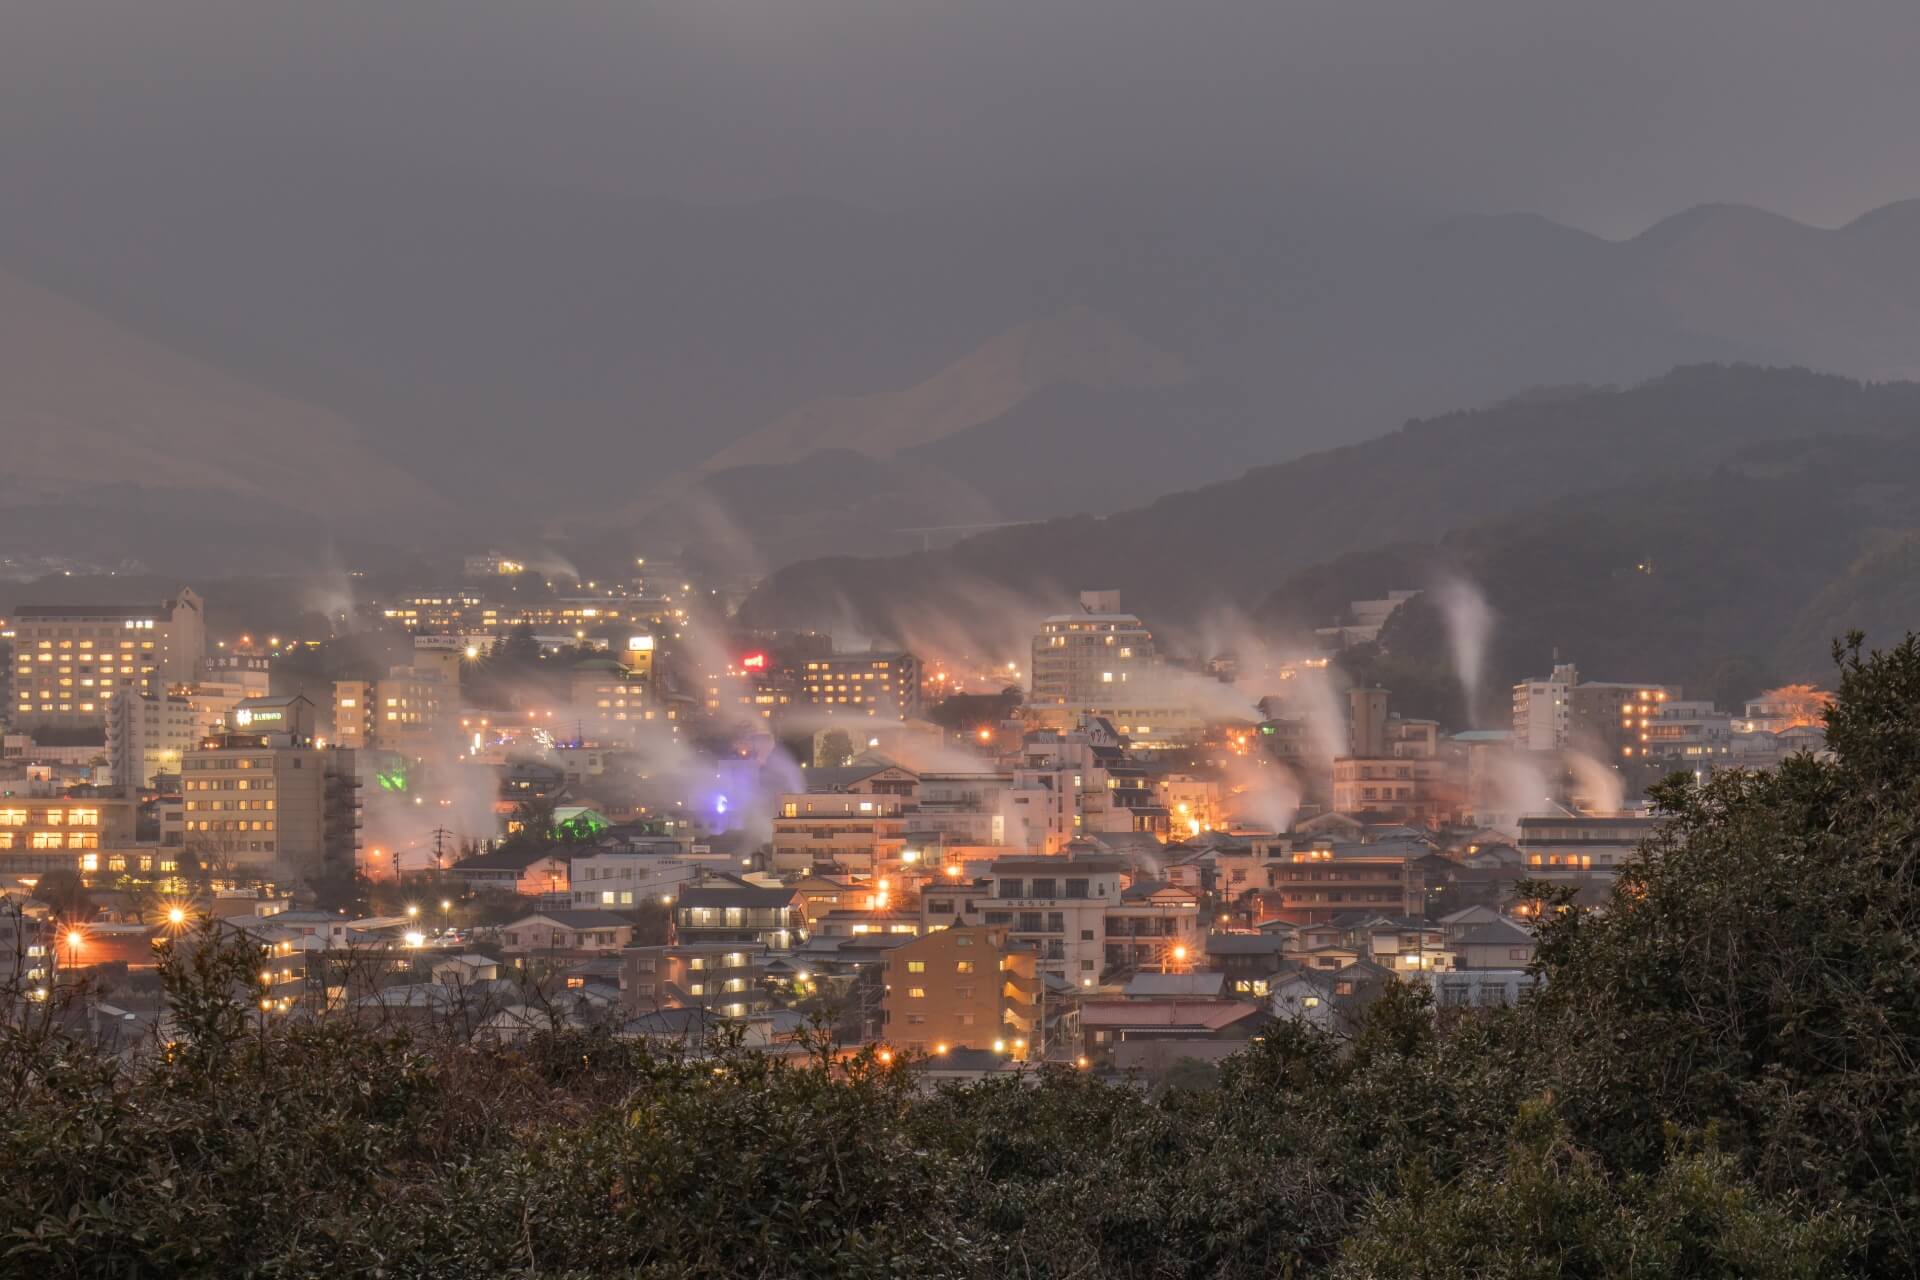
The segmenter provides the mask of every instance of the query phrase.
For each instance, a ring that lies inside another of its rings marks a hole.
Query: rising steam
[[[1469,728],[1477,727],[1488,648],[1493,626],[1493,613],[1480,590],[1464,578],[1452,577],[1442,581],[1430,592],[1445,621],[1456,674],[1460,682],[1465,706],[1465,718]]]

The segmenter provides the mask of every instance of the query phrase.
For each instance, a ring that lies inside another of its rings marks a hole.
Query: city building
[[[1717,709],[1710,701],[1672,700],[1657,703],[1652,722],[1640,731],[1641,756],[1677,767],[1707,770],[1730,763],[1733,752],[1733,716]]]
[[[1530,876],[1543,879],[1611,878],[1621,864],[1637,853],[1641,842],[1656,832],[1660,820],[1650,816],[1560,814],[1521,817],[1516,847]]]
[[[1143,740],[1191,740],[1204,726],[1196,712],[1169,695],[1170,683],[1163,679],[1152,633],[1137,616],[1119,611],[1119,592],[1095,591],[1081,593],[1082,612],[1045,617],[1033,641],[1027,713],[1043,727],[1065,730],[1092,716],[1106,719],[1122,733]]]
[[[1577,669],[1574,664],[1556,664],[1549,676],[1525,681],[1513,687],[1513,735],[1510,744],[1518,750],[1545,752],[1559,750],[1567,744],[1571,723],[1571,690],[1579,681]]]
[[[876,868],[896,861],[907,846],[908,818],[919,783],[918,775],[897,765],[878,761],[867,764],[804,770],[808,790],[778,796],[773,828],[772,857],[774,870],[784,874],[804,874],[817,869],[871,875]]]
[[[0,874],[35,873],[58,869],[92,873],[105,869],[111,851],[126,851],[135,841],[136,805],[129,799],[86,796],[31,796],[9,795],[0,798]]]
[[[1574,664],[1557,664],[1548,678],[1535,678],[1513,686],[1513,735],[1510,744],[1519,750],[1542,752],[1576,749],[1613,764],[1656,756],[1648,731],[1664,704],[1677,700],[1680,692],[1673,687],[1649,683],[1582,681]]]
[[[1042,987],[1032,950],[1011,945],[1004,928],[958,926],[936,931],[898,946],[885,957],[884,1020],[887,1040],[898,1048],[921,1053],[940,1053],[959,1048],[993,1050],[1019,1062],[1040,1053]]]
[[[639,724],[668,716],[665,709],[654,705],[650,661],[644,664],[608,657],[595,657],[578,661],[569,674],[569,715],[567,728],[576,732],[583,741],[599,743],[632,743]],[[652,657],[628,649],[629,655]]]
[[[350,871],[356,864],[359,819],[352,753],[319,748],[313,738],[314,710],[306,697],[245,699],[234,709],[227,732],[211,735],[181,757],[185,853],[204,868],[292,877],[312,876],[327,870]]]
[[[671,901],[680,888],[715,870],[718,864],[730,860],[720,855],[684,853],[674,842],[662,842],[666,847],[656,852],[596,852],[571,858],[568,875],[573,904],[576,909],[634,909],[651,901]]]
[[[378,681],[337,681],[334,693],[334,744],[343,748],[389,751],[405,755],[423,754],[435,744],[445,726],[445,715],[453,710],[458,697],[458,684],[450,684],[441,672],[430,668],[396,667]]]
[[[1007,857],[994,860],[985,881],[925,886],[921,896],[922,918],[928,930],[963,924],[982,924],[1007,930],[1012,944],[1034,949],[1040,971],[1086,988],[1097,984],[1108,968],[1108,914],[1121,908],[1126,884],[1125,863],[1116,858],[1072,854],[1047,857]],[[1127,912],[1129,930],[1140,916],[1164,913],[1166,909],[1149,904],[1145,911]],[[1197,949],[1197,928],[1182,931],[1195,936]]]
[[[1320,924],[1354,911],[1400,917],[1424,915],[1429,873],[1424,861],[1433,856],[1431,848],[1414,841],[1382,841],[1369,844],[1316,843],[1312,846],[1272,852],[1266,869],[1272,887],[1258,894],[1263,919],[1276,919],[1295,924]]]
[[[1393,821],[1440,825],[1455,819],[1464,801],[1464,781],[1448,761],[1439,758],[1383,757],[1379,758],[1341,758],[1332,765],[1332,810],[1344,814],[1367,814]]]
[[[155,605],[21,605],[14,611],[12,722],[16,728],[105,728],[110,701],[125,691],[160,698],[171,685],[188,685],[200,677],[205,648],[205,626],[202,601],[192,590],[183,588],[175,597]]]
[[[681,1007],[698,1008],[727,1018],[742,1018],[767,1011],[773,1006],[768,988],[770,948],[757,942],[718,940],[685,941],[678,939],[662,949],[674,978],[664,993]]]
[[[209,723],[192,698],[182,693],[166,693],[157,697],[130,690],[110,702],[106,730],[106,746],[112,784],[127,794],[152,785],[156,775],[179,775],[182,753],[195,747],[219,722]]]
[[[852,716],[898,721],[920,718],[924,710],[922,663],[916,655],[903,651],[877,651],[854,654],[838,654],[807,660],[800,671],[799,699],[801,704],[829,716]]]
[[[674,942],[677,946],[711,942],[732,943],[759,943],[770,951],[787,952],[806,938],[805,904],[800,894],[790,886],[766,886],[727,876],[714,876],[680,888],[673,909]]]

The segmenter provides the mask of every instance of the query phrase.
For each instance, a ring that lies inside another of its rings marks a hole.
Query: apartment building
[[[124,851],[133,844],[135,832],[135,805],[130,799],[69,796],[10,796],[0,797],[0,870],[9,873],[34,873],[52,870],[71,870],[87,874],[101,871],[115,851]]]
[[[130,690],[110,702],[106,728],[106,746],[112,785],[128,793],[152,785],[157,774],[179,775],[182,755],[217,727],[218,722],[209,723],[192,698],[183,693],[166,693],[156,697]]]
[[[334,688],[334,744],[347,749],[368,749],[418,755],[430,749],[438,739],[457,700],[459,688],[436,671],[397,666],[379,681],[338,681]]]
[[[359,820],[352,754],[319,748],[313,743],[313,705],[303,697],[245,700],[231,713],[232,730],[210,736],[181,756],[185,853],[202,865],[283,876],[309,876],[329,867],[350,869],[356,865]]]
[[[886,1040],[898,1048],[933,1055],[964,1048],[994,1051],[1020,1062],[1040,1053],[1042,985],[1033,951],[1012,943],[1006,928],[962,926],[942,929],[899,945],[886,956],[883,1013]]]
[[[1200,941],[1196,896],[1190,890],[1156,881],[1130,885],[1123,860],[1074,851],[1065,856],[996,858],[986,879],[962,884],[928,884],[922,891],[921,914],[927,932],[961,924],[1005,928],[1013,945],[1032,948],[1041,971],[1084,988],[1096,986],[1104,974],[1117,969],[1164,967],[1198,957]]]
[[[105,728],[111,701],[125,692],[162,697],[169,686],[197,680],[205,650],[204,604],[194,592],[183,588],[175,597],[153,605],[21,605],[14,612],[12,719],[15,728]]]
[[[924,710],[923,665],[917,656],[907,651],[879,651],[857,654],[839,654],[807,660],[799,671],[799,703],[831,717],[850,716],[898,721],[920,718]]]
[[[1424,915],[1429,871],[1424,864],[1433,851],[1417,843],[1393,841],[1373,844],[1322,844],[1272,853],[1265,864],[1271,888],[1258,894],[1262,918],[1297,924],[1322,924],[1340,915],[1362,912],[1400,917]]]
[[[792,887],[761,885],[730,876],[715,876],[681,888],[673,906],[674,941],[678,946],[712,942],[729,943],[759,943],[770,951],[786,952],[806,939],[805,904],[800,894]]]
[[[1641,842],[1657,831],[1659,819],[1649,816],[1594,816],[1569,814],[1522,817],[1519,823],[1519,836],[1515,843],[1530,876],[1543,879],[1611,878],[1622,864],[1637,853]]]

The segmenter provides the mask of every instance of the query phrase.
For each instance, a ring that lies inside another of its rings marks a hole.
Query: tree
[[[1800,756],[1765,774],[1721,772],[1703,784],[1678,773],[1653,793],[1666,821],[1639,861],[1624,870],[1605,913],[1560,912],[1543,931],[1539,957],[1549,985],[1532,1010],[1538,1037],[1557,1046],[1550,1072],[1578,1138],[1622,1170],[1654,1171],[1664,1158],[1663,1125],[1713,1126],[1762,1191],[1843,1206],[1869,1225],[1868,1266],[1879,1274],[1907,1274],[1920,1264],[1920,1223],[1912,1198],[1920,1171],[1920,946],[1920,881],[1915,877],[1914,832],[1920,828],[1920,638],[1887,652],[1862,655],[1858,635],[1836,650],[1841,685],[1827,716],[1832,761]]]
[[[531,625],[523,622],[517,625],[501,640],[488,657],[488,667],[506,673],[523,672],[538,665],[542,657],[538,641]]]
[[[34,886],[32,896],[34,900],[47,904],[56,917],[63,920],[86,920],[94,916],[94,905],[83,879],[78,872],[70,869],[56,869],[44,872]]]
[[[852,739],[846,731],[837,728],[829,731],[821,737],[815,749],[815,764],[826,767],[843,767],[852,763],[856,753]]]
[[[1765,690],[1756,700],[1778,705],[1789,721],[1786,727],[1818,726],[1824,723],[1834,696],[1809,684],[1799,683]]]

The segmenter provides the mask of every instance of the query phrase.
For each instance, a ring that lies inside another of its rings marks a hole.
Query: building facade
[[[173,598],[155,605],[23,605],[16,609],[11,717],[16,727],[105,728],[112,699],[124,693],[163,697],[170,685],[191,683],[200,677],[205,648],[205,626],[202,602],[193,591],[184,588]]]
[[[827,716],[852,716],[898,721],[920,718],[924,710],[922,662],[916,655],[905,651],[875,652],[859,654],[839,654],[807,660],[799,673],[799,702]]]
[[[1041,985],[1033,951],[1011,945],[1005,928],[959,926],[940,930],[904,943],[887,954],[885,965],[884,1021],[888,1042],[907,1051],[934,1054],[960,1048],[991,1050],[1022,1062],[1039,1051]]]

